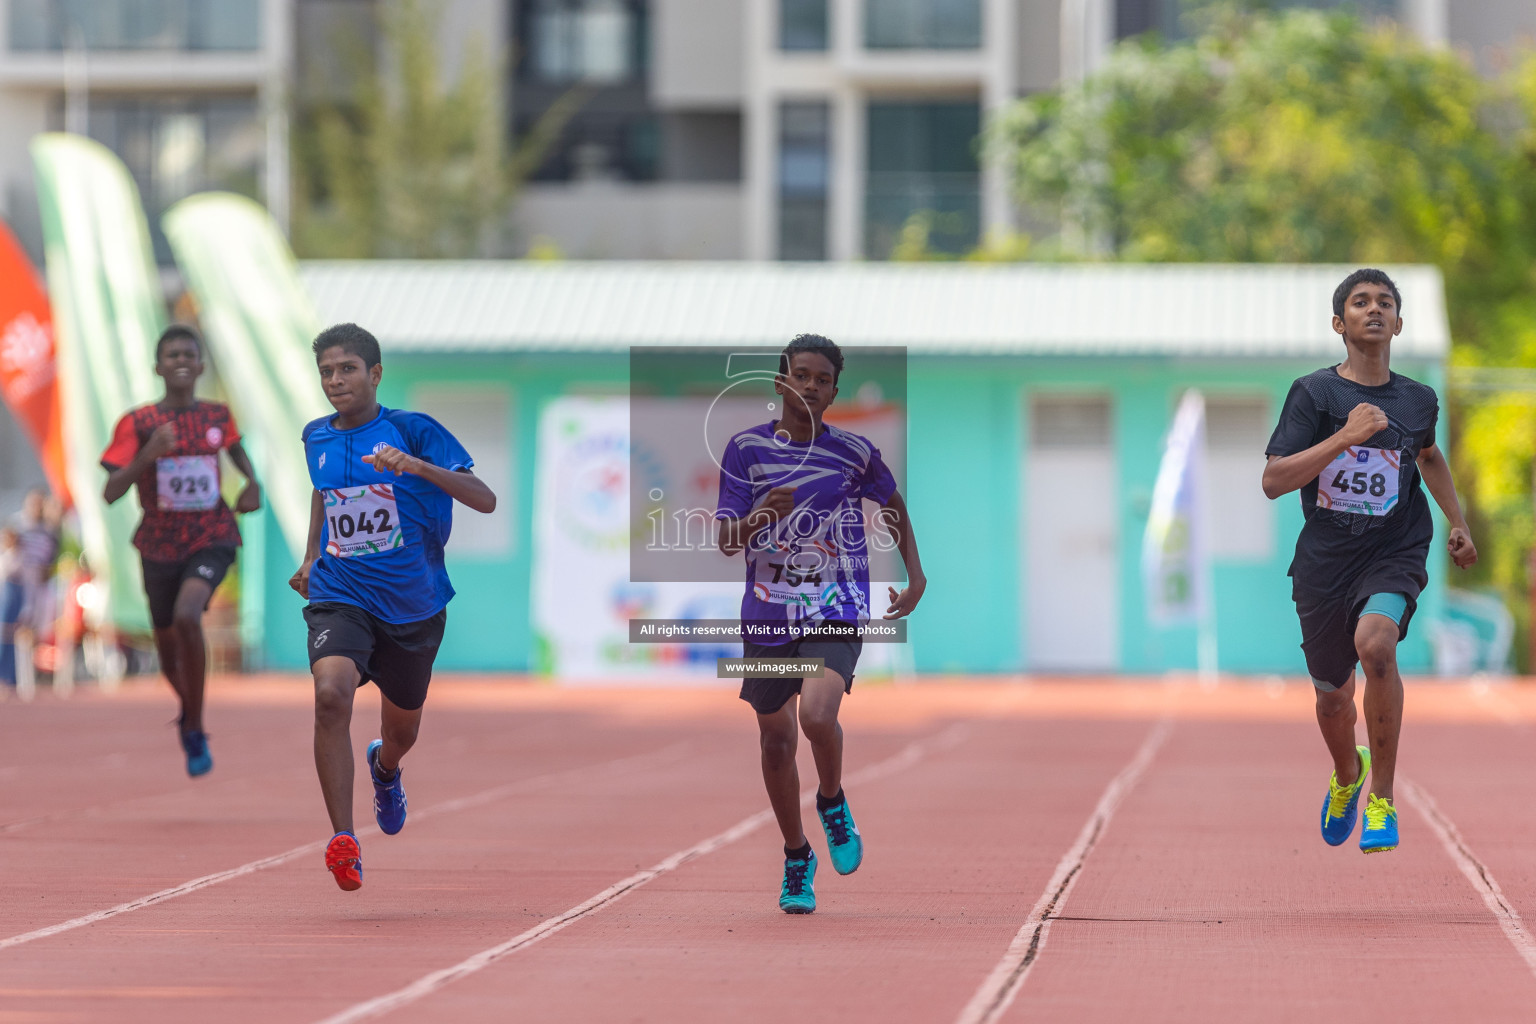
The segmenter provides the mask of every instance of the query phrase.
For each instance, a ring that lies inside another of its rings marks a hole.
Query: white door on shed
[[[1114,670],[1118,665],[1118,487],[1110,400],[1100,395],[1033,395],[1030,401],[1030,430],[1024,486],[1024,550],[1026,663],[1031,670],[1083,672]]]

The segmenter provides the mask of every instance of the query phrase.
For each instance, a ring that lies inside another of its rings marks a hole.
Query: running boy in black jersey
[[[1383,271],[1362,268],[1345,279],[1335,291],[1333,328],[1345,340],[1345,361],[1302,377],[1293,384],[1268,447],[1262,487],[1271,500],[1299,488],[1305,520],[1290,571],[1303,637],[1302,646],[1315,687],[1317,719],[1336,768],[1320,815],[1323,838],[1331,845],[1342,845],[1353,831],[1360,794],[1369,777],[1370,789],[1359,846],[1366,853],[1391,851],[1399,844],[1393,788],[1404,693],[1395,655],[1427,580],[1426,563],[1434,529],[1421,478],[1450,522],[1448,550],[1460,569],[1475,563],[1477,554],[1460,508],[1447,460],[1434,443],[1439,404],[1433,389],[1389,370],[1390,340],[1402,330],[1400,293]],[[1358,661],[1365,668],[1368,747],[1355,744],[1354,668]]]
[[[111,505],[136,484],[144,514],[133,541],[142,556],[143,578],[161,667],[180,701],[180,733],[189,775],[203,775],[213,767],[202,718],[206,668],[205,644],[201,621],[212,595],[234,561],[241,541],[234,515],[221,497],[221,449],[247,480],[233,511],[243,513],[260,508],[261,491],[228,406],[196,399],[193,388],[204,370],[202,340],[191,327],[174,323],[157,340],[155,373],[163,379],[166,393],[161,401],[131,410],[120,419],[100,463],[109,474],[102,498]]]

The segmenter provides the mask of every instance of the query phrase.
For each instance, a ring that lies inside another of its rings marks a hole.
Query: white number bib
[[[324,492],[325,512],[328,529],[327,554],[345,558],[372,554],[405,546],[392,484],[375,484],[350,488],[328,490]]]
[[[810,610],[823,605],[836,606],[842,594],[836,582],[836,559],[816,544],[807,543],[794,550],[780,546],[757,552],[754,558],[754,592],[759,600],[769,603],[802,606]]]
[[[214,508],[220,499],[218,462],[216,454],[195,456],[163,457],[156,460],[157,504],[159,510],[180,511],[199,511]]]
[[[1318,475],[1317,508],[1378,517],[1387,514],[1397,503],[1399,495],[1401,452],[1357,446],[1348,448]]]

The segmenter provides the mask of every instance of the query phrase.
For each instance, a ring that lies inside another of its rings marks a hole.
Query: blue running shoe
[[[1390,801],[1371,794],[1368,799],[1364,815],[1365,819],[1360,840],[1360,849],[1367,854],[1393,851],[1399,845],[1398,824],[1398,813]]]
[[[1338,846],[1346,842],[1352,833],[1356,822],[1359,798],[1368,777],[1371,766],[1371,755],[1368,747],[1357,746],[1360,769],[1356,782],[1348,786],[1339,786],[1336,773],[1331,776],[1328,793],[1321,811],[1321,835],[1329,845]]]
[[[842,876],[855,872],[862,862],[863,850],[862,838],[853,820],[845,797],[838,803],[825,809],[817,808],[827,838],[829,854],[835,870]]]
[[[813,850],[805,860],[785,858],[784,876],[779,905],[784,912],[790,914],[809,914],[815,911],[815,898],[813,886],[817,863]]]
[[[211,769],[213,762],[208,747],[206,732],[199,730],[193,730],[180,733],[180,741],[186,756],[186,765],[189,776],[196,777],[208,773]]]
[[[379,753],[382,747],[382,740],[376,739],[367,746],[366,755],[370,777],[375,790],[373,805],[376,821],[382,832],[389,835],[397,834],[403,827],[407,813],[407,801],[402,782],[402,770],[398,765],[393,780],[387,783],[380,782],[377,765]]]

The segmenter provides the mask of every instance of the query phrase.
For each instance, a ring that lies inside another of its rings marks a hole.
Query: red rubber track
[[[1169,732],[1091,843],[1000,1021],[1295,1021],[1322,1014],[1394,1020],[1530,1021],[1536,978],[1510,934],[1418,809],[1400,795],[1403,848],[1372,857],[1321,843],[1316,821],[1329,766],[1311,716],[1311,687],[1066,681],[983,683],[949,680],[904,687],[863,685],[844,706],[848,775],[879,765],[879,774],[847,789],[869,851],[863,868],[845,879],[822,858],[815,915],[791,918],[776,910],[781,842],[771,821],[657,875],[554,931],[382,1015],[393,1021],[957,1021],[1004,957],[1111,785],[1166,719]],[[318,850],[329,835],[310,758],[309,686],[302,679],[217,680],[207,711],[216,768],[198,781],[184,776],[166,692],[147,684],[0,709],[0,1021],[320,1022],[496,947],[765,809],[751,712],[727,690],[558,689],[514,681],[443,680],[433,686],[420,743],[405,762],[412,819],[398,837],[372,833],[367,786],[356,791],[366,882],[357,894],[337,890]],[[1535,754],[1536,688],[1411,684],[1400,771],[1439,808],[1480,870],[1497,882],[1511,914],[1536,923]],[[36,939],[9,941],[168,890],[160,901]],[[376,696],[362,690],[353,727],[358,752],[375,731]],[[220,873],[309,845],[285,861],[218,881]],[[814,778],[802,744],[802,782]]]

